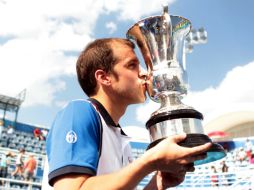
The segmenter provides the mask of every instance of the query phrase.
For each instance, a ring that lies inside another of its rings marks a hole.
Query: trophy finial
[[[163,14],[168,14],[168,5],[162,5],[163,7]]]
[[[169,16],[169,10],[167,5],[163,5],[163,16],[166,22],[169,22],[171,26],[170,14]],[[170,28],[171,28],[171,27],[170,26]]]

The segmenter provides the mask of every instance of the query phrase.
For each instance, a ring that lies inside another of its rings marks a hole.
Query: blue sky
[[[0,81],[0,94],[14,96],[26,87],[28,95],[19,112],[18,121],[28,123],[46,126],[50,126],[56,113],[70,100],[80,98],[85,98],[76,80],[75,65],[78,54],[91,39],[106,37],[124,37],[129,27],[142,18],[154,15],[161,15],[162,9],[161,5],[165,3],[169,5],[170,14],[183,16],[191,21],[194,28],[204,27],[209,35],[207,44],[194,46],[194,51],[186,57],[190,88],[189,93],[184,101],[204,114],[205,118],[204,124],[219,116],[229,112],[243,110],[254,111],[254,27],[253,23],[254,13],[254,1],[250,0],[167,0],[162,1],[156,0],[75,0],[69,1],[57,0],[53,1],[47,0],[42,1],[26,0],[0,0],[0,66],[1,70]],[[145,104],[130,106],[121,122],[121,126],[144,126],[150,114],[159,106],[148,100]],[[11,119],[14,115],[10,114],[6,115]]]

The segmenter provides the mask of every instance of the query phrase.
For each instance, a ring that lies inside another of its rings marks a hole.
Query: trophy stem
[[[174,106],[182,104],[182,103],[179,96],[176,94],[171,94],[167,95],[163,94],[160,96],[159,97],[161,103],[161,107],[172,106]]]
[[[175,110],[181,110],[194,109],[190,106],[186,105],[181,102],[182,96],[181,98],[180,93],[176,92],[174,93],[170,93],[166,91],[164,92],[163,92],[158,95],[158,99],[161,105],[159,109],[159,110],[156,111],[152,113],[152,116],[154,116],[160,113],[167,112]]]

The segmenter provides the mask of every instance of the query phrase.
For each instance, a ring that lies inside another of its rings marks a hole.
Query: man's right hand
[[[147,151],[147,152],[150,157],[153,169],[159,171],[178,174],[176,173],[180,172],[185,171],[188,171],[188,166],[194,162],[198,160],[201,160],[206,158],[206,151],[210,148],[212,144],[210,143],[206,143],[206,144],[190,148],[181,146],[176,143],[178,143],[182,141],[186,138],[186,134],[180,134],[182,135],[177,135],[169,137],[163,140],[155,146]]]

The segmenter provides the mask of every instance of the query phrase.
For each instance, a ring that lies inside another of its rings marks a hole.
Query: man
[[[33,155],[31,155],[33,154],[29,155],[28,159],[25,163],[24,168],[24,177],[26,181],[32,181],[34,177],[34,173],[36,168],[37,163]]]
[[[36,127],[33,131],[34,137],[40,141],[40,140],[44,140],[44,139],[41,129],[37,128]]]
[[[13,137],[14,132],[14,128],[10,125],[8,125],[7,130],[7,148],[11,142],[11,141]]]
[[[0,182],[0,186],[4,186],[5,184],[4,178],[6,178],[8,174],[8,169],[10,165],[11,161],[11,159],[13,156],[12,152],[6,152],[4,155],[3,153],[1,157],[0,168],[0,178],[2,178],[2,180]]]
[[[113,39],[99,39],[89,44],[79,57],[76,66],[79,84],[90,100],[78,100],[70,102],[57,116],[48,135],[47,142],[47,152],[49,164],[49,183],[53,186],[55,190],[87,190],[117,190],[115,189],[127,190],[134,189],[143,178],[150,173],[157,171],[151,182],[147,185],[146,189],[162,189],[175,186],[181,183],[184,179],[185,174],[187,170],[191,171],[195,170],[192,164],[195,160],[206,158],[204,153],[212,144],[208,144],[193,148],[179,147],[177,143],[181,141],[186,137],[184,134],[168,138],[149,150],[140,158],[131,163],[130,152],[130,147],[128,143],[128,138],[123,131],[119,124],[119,120],[125,112],[128,105],[145,102],[146,97],[145,95],[146,87],[150,82],[145,80],[148,76],[142,71],[138,60],[134,52],[134,44],[127,40],[123,39]]]
[[[252,145],[253,147],[252,142],[252,141],[247,138],[245,143],[245,147],[246,155],[249,161],[251,160],[252,150]]]
[[[18,173],[19,178],[22,178],[23,176],[23,165],[24,167],[23,158],[25,153],[25,149],[24,148],[20,148],[19,151],[18,155],[16,157],[16,163],[15,161],[16,167],[14,171],[13,171],[11,175],[15,178]]]
[[[0,120],[0,139],[2,139],[2,134],[4,130],[4,124],[2,120]]]

